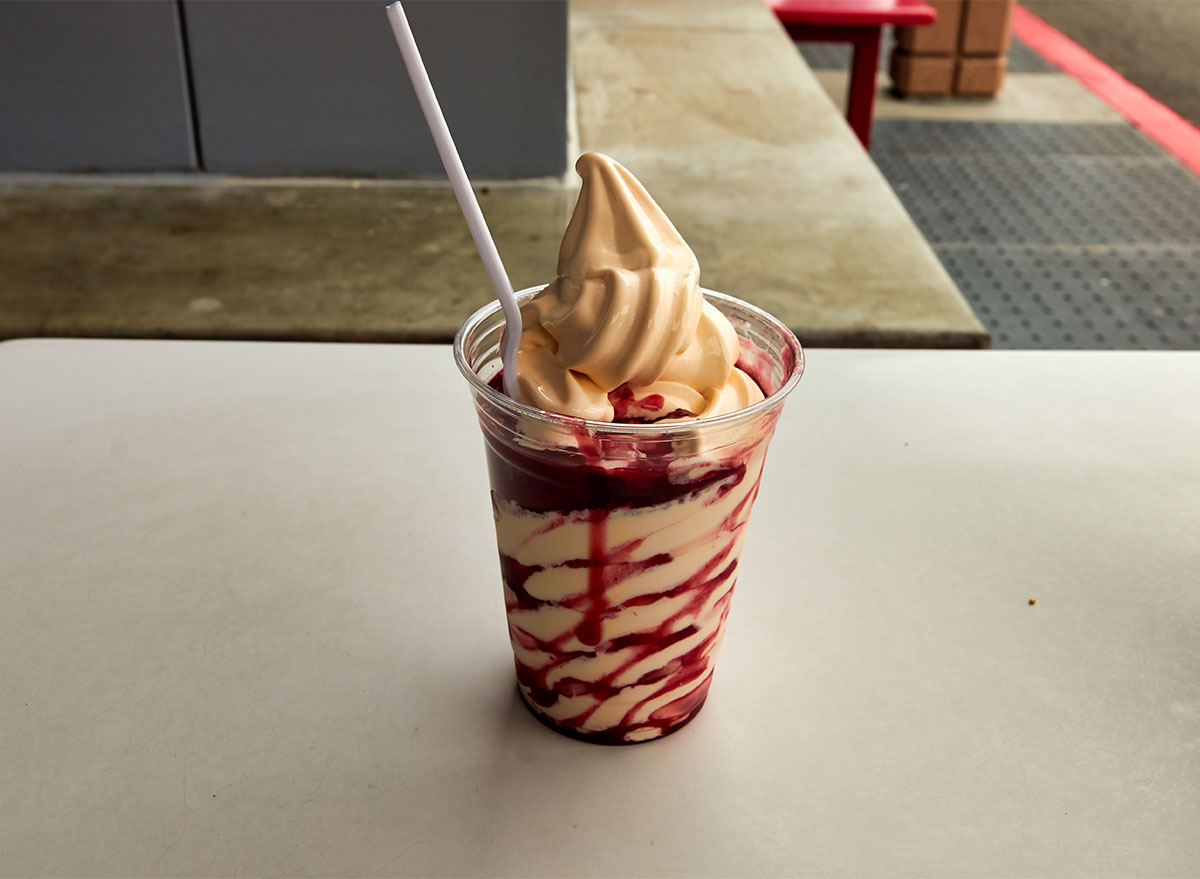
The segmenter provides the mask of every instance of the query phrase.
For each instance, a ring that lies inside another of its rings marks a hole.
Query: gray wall
[[[385,0],[158,0],[98,2],[71,0],[0,1],[0,169],[173,169],[193,167],[216,172],[440,177],[444,175],[384,14]],[[468,171],[478,177],[516,177],[560,174],[566,168],[567,0],[407,0],[406,10]]]
[[[85,0],[8,0],[0,3],[0,169],[37,170],[91,170],[187,169],[196,167],[176,6],[172,0],[89,2]]]
[[[184,7],[204,165],[214,171],[269,173],[288,170],[312,173],[358,171],[441,176],[443,172],[384,13],[384,3],[377,0],[185,0]],[[528,176],[563,172],[566,148],[566,0],[410,2],[404,6],[468,172],[478,176]]]

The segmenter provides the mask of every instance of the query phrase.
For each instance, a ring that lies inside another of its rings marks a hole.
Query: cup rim
[[[457,367],[474,390],[494,405],[514,415],[560,427],[569,425],[596,433],[668,436],[683,435],[753,419],[778,407],[799,381],[805,370],[805,351],[790,328],[766,311],[736,297],[700,286],[700,292],[711,301],[733,304],[752,313],[764,323],[770,326],[793,344],[796,354],[792,370],[778,389],[763,400],[746,408],[714,417],[669,423],[636,424],[598,421],[542,410],[517,401],[494,389],[480,378],[467,361],[463,346],[468,334],[487,318],[501,310],[500,300],[494,300],[475,311],[456,332],[453,342],[454,356]],[[523,289],[514,293],[519,301],[527,300],[549,285],[542,284]]]

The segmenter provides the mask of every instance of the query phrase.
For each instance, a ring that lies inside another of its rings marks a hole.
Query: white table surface
[[[708,705],[691,726],[662,742],[619,749],[583,744],[551,733],[528,716],[514,693],[480,435],[448,348],[42,340],[0,344],[0,873],[50,875],[963,876],[1192,876],[1200,865],[1200,354],[817,351],[779,426],[748,539],[730,624]]]

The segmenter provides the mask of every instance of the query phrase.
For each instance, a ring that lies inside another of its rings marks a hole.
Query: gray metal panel
[[[0,168],[14,170],[151,170],[195,168],[195,161],[176,7],[172,0],[115,0],[99,3],[74,0],[11,0],[0,3]]]
[[[205,169],[238,173],[339,173],[440,177],[443,172],[385,16],[383,0],[262,0],[185,0],[184,7]],[[565,0],[496,0],[489,2],[410,2],[405,6],[427,66],[468,171],[475,176],[512,177],[560,174],[566,167],[566,118],[567,10]]]

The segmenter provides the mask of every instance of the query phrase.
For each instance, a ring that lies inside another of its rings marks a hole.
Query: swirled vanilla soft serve
[[[607,156],[587,152],[575,164],[583,182],[577,204],[560,247],[556,279],[522,307],[523,330],[517,368],[520,401],[541,409],[597,421],[656,421],[710,417],[736,411],[764,399],[754,381],[737,367],[738,339],[728,319],[702,297],[696,257],[665,214],[628,170]]]

